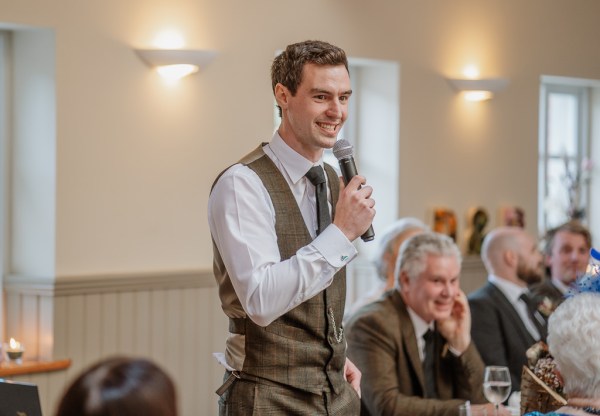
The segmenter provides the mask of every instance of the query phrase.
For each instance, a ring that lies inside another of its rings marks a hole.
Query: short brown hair
[[[556,233],[563,231],[583,236],[584,239],[588,248],[591,248],[592,244],[592,238],[591,234],[587,228],[583,226],[580,222],[576,221],[569,221],[557,227],[548,230],[544,238],[545,245],[544,246],[544,252],[547,256],[551,256]]]
[[[147,359],[140,358],[112,357],[98,362],[84,370],[73,382],[64,394],[57,409],[56,416],[108,416],[112,415],[129,416],[143,415],[148,416],[177,416],[175,385],[170,377],[157,365]]]
[[[318,65],[344,65],[348,72],[348,62],[345,52],[340,48],[323,41],[309,40],[302,42],[288,45],[284,51],[274,59],[271,69],[272,88],[274,93],[277,84],[280,83],[288,89],[294,97],[302,80],[302,72],[305,64],[310,63]],[[278,105],[279,111],[281,117],[281,109]]]

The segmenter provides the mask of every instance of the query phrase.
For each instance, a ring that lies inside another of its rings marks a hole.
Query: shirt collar
[[[429,324],[420,317],[417,313],[407,306],[407,310],[413,326],[417,339],[422,338],[425,333],[430,329],[433,330],[434,328],[434,320]]]
[[[299,180],[303,178],[310,168],[315,165],[323,165],[322,157],[317,163],[313,163],[298,153],[287,144],[276,130],[271,141],[268,145],[275,156],[281,163],[281,165],[286,172],[293,184],[296,184]]]
[[[562,281],[557,278],[552,278],[551,281],[554,286],[563,294],[567,294],[568,293],[570,288],[569,286],[564,284]]]
[[[506,297],[513,304],[520,300],[520,296],[524,293],[529,293],[527,287],[523,287],[516,284],[507,280],[492,274],[489,274],[488,281],[496,286]]]

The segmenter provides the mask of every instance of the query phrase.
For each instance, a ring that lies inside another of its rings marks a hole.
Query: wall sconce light
[[[482,101],[492,98],[493,94],[507,88],[509,81],[505,78],[491,78],[489,79],[448,79],[449,83],[457,90],[463,92],[465,99],[469,101]]]
[[[176,80],[203,69],[213,60],[217,53],[213,51],[201,50],[169,49],[134,49],[137,54],[146,64],[152,68],[156,68],[160,75],[165,78],[171,80]]]

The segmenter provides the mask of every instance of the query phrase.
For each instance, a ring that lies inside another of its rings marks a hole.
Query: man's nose
[[[333,99],[332,101],[331,99],[329,106],[327,110],[327,114],[329,117],[336,118],[342,118],[343,111],[343,107],[341,103],[338,99]]]

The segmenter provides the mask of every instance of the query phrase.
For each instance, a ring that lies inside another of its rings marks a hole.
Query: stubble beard
[[[521,263],[518,265],[517,272],[517,277],[528,285],[534,284],[542,281],[543,277],[541,267],[536,268],[529,268]]]

